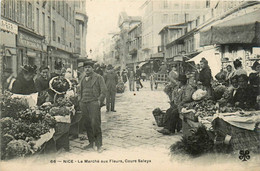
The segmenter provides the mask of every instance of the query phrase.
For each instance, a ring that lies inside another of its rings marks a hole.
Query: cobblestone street
[[[148,82],[144,82],[145,87],[139,91],[132,92],[128,90],[122,94],[117,94],[116,101],[116,112],[111,112],[107,113],[105,107],[102,108],[102,120],[103,142],[105,148],[109,151],[117,149],[130,149],[135,147],[139,148],[160,147],[168,150],[169,146],[175,142],[180,139],[180,134],[169,136],[165,136],[155,131],[162,128],[158,128],[154,119],[152,112],[154,108],[159,107],[163,110],[166,110],[169,106],[167,97],[163,91],[161,86],[158,90],[152,91],[151,92]],[[71,142],[72,153],[76,147],[77,148],[81,149],[83,141],[77,139]],[[87,141],[84,142],[88,143]]]

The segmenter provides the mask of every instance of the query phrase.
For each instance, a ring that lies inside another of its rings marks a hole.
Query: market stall
[[[71,125],[75,126],[78,122],[81,115],[75,113],[76,97],[74,93],[68,91],[72,89],[70,81],[65,79],[62,77],[54,77],[50,84],[51,89],[55,92],[54,99],[54,103],[46,102],[40,106],[37,106],[37,94],[25,95],[21,95],[13,94],[7,91],[4,94],[1,98],[1,117],[0,121],[1,125],[1,152],[1,159],[8,159],[42,153],[54,152],[62,148],[69,151],[69,132],[74,133],[78,131],[78,126],[72,130],[70,129]]]

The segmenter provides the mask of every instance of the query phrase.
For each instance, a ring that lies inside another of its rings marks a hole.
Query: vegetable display
[[[197,104],[196,105],[194,109],[198,112],[196,112],[195,116],[205,117],[206,116],[212,116],[217,113],[218,107],[216,104],[216,102],[212,100],[204,100],[199,103]]]
[[[6,152],[6,158],[12,158],[16,156],[22,157],[27,155],[31,153],[31,148],[30,144],[23,140],[14,140],[10,141],[7,145]]]
[[[14,115],[19,112],[27,109],[29,106],[25,99],[17,98],[12,98],[11,95],[13,95],[9,92],[5,91],[5,92],[1,98],[1,116],[4,117],[17,117]]]

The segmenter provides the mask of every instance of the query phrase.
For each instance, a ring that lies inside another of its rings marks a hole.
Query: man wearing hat
[[[116,73],[115,73],[112,65],[110,63],[107,67],[107,71],[105,75],[104,74],[104,78],[108,91],[106,98],[106,108],[108,113],[111,109],[112,112],[116,112],[115,109],[115,102],[116,90],[117,92],[116,86],[118,83],[118,77]]]
[[[94,71],[98,74],[102,76],[103,76],[103,72],[99,64],[97,63],[95,63],[94,66]]]
[[[171,106],[171,110],[167,112],[166,113],[166,117],[169,119],[166,119],[164,129],[157,131],[163,134],[168,135],[172,133],[175,133],[175,130],[176,128],[178,133],[181,129],[181,124],[182,126],[181,120],[179,117],[179,113],[181,110],[185,105],[185,103],[188,103],[192,101],[192,95],[195,90],[191,85],[187,84],[187,79],[186,75],[184,75],[180,74],[178,78],[179,84],[173,91],[172,96]]]
[[[81,79],[79,81],[79,92],[78,96],[80,105],[80,109],[81,109],[84,122],[84,126],[86,129],[89,142],[88,146],[84,146],[84,149],[89,149],[94,147],[94,143],[97,147],[99,153],[103,151],[102,147],[102,143],[101,120],[101,104],[102,104],[107,93],[107,88],[104,80],[103,77],[98,74],[94,73],[93,67],[94,63],[90,61],[86,61],[84,64],[84,72],[82,75]]]
[[[36,74],[37,66],[33,65],[35,66],[27,65],[25,65],[21,67],[22,71],[18,74],[17,79],[14,81],[13,86],[11,92],[16,94],[29,95],[33,93],[36,93],[36,89],[35,84],[33,79]]]

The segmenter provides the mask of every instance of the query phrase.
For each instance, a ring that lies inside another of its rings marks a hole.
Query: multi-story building
[[[221,70],[221,60],[227,59],[222,66],[233,63],[231,62],[236,58],[241,57],[243,65],[247,67],[252,65],[253,60],[247,60],[245,54],[252,54],[252,47],[258,47],[257,43],[253,42],[258,38],[252,38],[251,43],[246,42],[250,36],[255,36],[259,34],[254,32],[254,28],[246,27],[247,25],[254,26],[255,22],[259,21],[259,7],[260,9],[259,2],[249,1],[220,1],[217,3],[212,3],[211,10],[207,13],[198,17],[194,20],[186,23],[184,23],[184,28],[179,28],[182,24],[166,26],[160,31],[161,39],[161,44],[165,54],[165,59],[170,63],[174,61],[183,61],[183,58],[191,58],[195,56],[194,62],[201,57],[209,58],[209,63],[213,65],[212,70],[213,76]],[[235,26],[240,29],[238,30],[234,27]],[[245,32],[248,28],[249,32]],[[247,14],[247,17],[242,15]],[[245,37],[241,39],[244,35]]]
[[[129,55],[132,57],[127,58],[126,62],[129,67],[131,65],[133,67],[134,67],[139,63],[145,60],[143,54],[141,47],[142,47],[142,26],[141,21],[139,24],[134,26],[134,27],[129,30],[128,35],[128,41]]]
[[[161,43],[161,39],[158,33],[162,30],[162,28],[168,25],[183,23],[194,20],[198,16],[210,10],[210,4],[209,0],[203,0],[199,1],[193,0],[164,0],[160,1],[156,0],[149,0],[144,3],[142,7],[144,10],[142,32],[143,35],[142,48],[144,52],[145,60],[149,60],[151,56],[157,55],[162,56],[157,50],[161,51],[161,47],[157,48]]]
[[[120,29],[120,40],[118,43],[120,44],[119,49],[119,56],[121,64],[121,68],[125,68],[126,66],[133,67],[132,64],[128,63],[131,61],[132,57],[129,53],[129,43],[130,41],[128,33],[131,29],[132,28],[141,23],[141,17],[137,16],[129,16],[125,13],[127,12],[121,12],[119,16],[118,25],[118,26]]]
[[[75,1],[75,54],[76,54],[82,59],[86,58],[88,55],[86,51],[86,44],[87,26],[88,18],[86,14],[86,4],[85,0],[77,0],[79,1]]]
[[[87,17],[83,0],[77,1],[54,0],[50,1],[36,0],[1,0],[1,45],[3,50],[4,62],[4,66],[12,69],[15,75],[19,72],[21,65],[28,64],[34,64],[38,66],[43,65],[48,65],[52,71],[53,70],[55,61],[62,61],[65,67],[70,67],[74,68],[79,56],[85,56],[84,51],[86,44],[86,33]],[[75,35],[79,35],[81,44],[78,44],[75,39]],[[77,51],[79,46],[84,49]],[[9,27],[13,28],[6,29],[4,29]],[[15,34],[11,34],[12,31]]]

